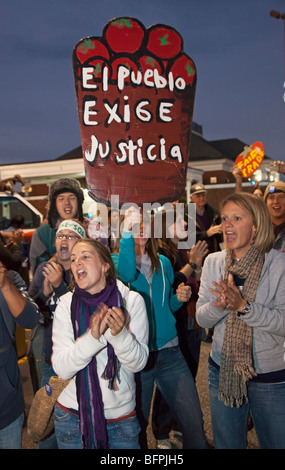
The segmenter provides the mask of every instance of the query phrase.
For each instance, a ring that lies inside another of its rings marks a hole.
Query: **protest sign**
[[[110,205],[111,196],[117,196],[120,206],[127,202],[140,204],[156,201],[162,203],[179,199],[185,190],[196,82],[196,70],[194,62],[183,50],[183,39],[174,28],[164,25],[154,25],[147,29],[135,18],[116,18],[105,25],[102,37],[92,36],[80,40],[73,50],[73,65],[81,140],[87,187],[91,196],[97,201]]]
[[[250,177],[259,167],[264,157],[264,147],[262,142],[254,142],[250,147],[246,146],[244,147],[244,151],[237,156],[235,163],[242,171],[242,177],[246,178]]]

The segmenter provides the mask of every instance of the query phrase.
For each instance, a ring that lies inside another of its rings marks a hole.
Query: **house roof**
[[[222,152],[214,147],[206,140],[200,135],[193,132],[191,134],[190,152],[189,157],[189,161],[197,161],[211,160],[216,159],[223,158]]]
[[[55,159],[58,160],[65,160],[74,159],[83,158],[82,149],[82,147],[80,146],[68,152],[57,158]]]
[[[227,158],[231,160],[235,161],[236,157],[242,152],[243,152],[244,148],[247,144],[236,138],[231,138],[233,139],[216,140],[212,141],[209,142],[211,146],[212,146],[218,151],[222,153],[224,158]]]
[[[236,138],[231,138],[233,139],[229,139],[219,140],[209,141],[209,144],[222,153],[224,158],[227,158],[233,161],[235,161],[236,157],[241,153],[243,152],[244,148],[244,147],[248,145],[242,141]],[[270,157],[269,157],[265,154],[263,159],[267,159],[271,160]]]

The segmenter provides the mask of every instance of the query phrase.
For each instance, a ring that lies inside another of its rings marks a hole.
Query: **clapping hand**
[[[217,225],[211,225],[209,229],[207,231],[207,236],[210,237],[214,236],[215,235],[221,234],[222,232],[221,224]]]
[[[113,336],[117,336],[122,330],[125,324],[125,315],[123,311],[119,308],[117,307],[111,307],[113,308],[109,308],[106,314],[106,322]]]
[[[212,303],[213,306],[217,306],[220,310],[224,310],[226,308],[232,311],[240,311],[245,307],[246,301],[241,294],[240,290],[236,285],[232,274],[229,274],[227,283],[221,278],[218,283],[214,281],[213,284],[216,289],[210,288],[210,291],[216,296],[217,300],[216,302]]]
[[[91,333],[94,338],[99,340],[100,336],[105,333],[108,327],[105,317],[108,310],[108,306],[102,303],[98,306],[96,310],[93,314],[90,319],[90,325]]]
[[[189,253],[189,261],[190,261],[196,264],[198,268],[201,268],[202,262],[204,258],[208,253],[209,251],[208,246],[206,241],[198,241],[192,248]]]
[[[44,277],[48,280],[52,287],[58,287],[61,283],[63,279],[63,269],[61,265],[53,261],[48,263],[47,263],[45,267],[43,269],[43,273]]]
[[[102,303],[98,307],[94,313],[91,317],[90,324],[91,333],[94,338],[99,339],[107,330],[109,328],[112,335],[115,336],[119,334],[122,330],[125,324],[125,317],[124,313],[120,308],[116,307],[109,308],[108,306]]]

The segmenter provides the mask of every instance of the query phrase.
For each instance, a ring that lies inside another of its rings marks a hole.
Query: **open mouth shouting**
[[[59,251],[64,254],[68,252],[69,251],[69,247],[68,244],[64,243],[60,246]]]
[[[76,283],[80,288],[85,290],[91,294],[99,293],[106,285],[106,277],[105,273],[107,270],[109,265],[103,262],[93,246],[80,240],[73,248],[71,256],[71,269]]]
[[[79,282],[85,278],[87,277],[87,272],[85,270],[81,269],[80,269],[76,271],[74,275],[75,275],[76,281]]]
[[[226,240],[228,244],[232,243],[236,240],[237,236],[235,232],[231,231],[227,231],[225,232],[226,238]]]
[[[225,204],[221,215],[223,232],[225,241],[228,248],[234,251],[236,257],[241,258],[248,249],[253,241],[255,230],[252,219],[249,213],[244,209],[233,202],[230,201]]]

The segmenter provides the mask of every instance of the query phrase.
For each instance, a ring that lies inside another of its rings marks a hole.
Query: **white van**
[[[14,216],[18,215],[22,215],[24,218],[24,225],[22,229],[24,233],[24,238],[25,242],[30,242],[32,237],[33,232],[36,228],[40,226],[43,220],[43,215],[30,203],[27,200],[17,193],[12,194],[11,192],[6,191],[4,192],[0,192],[0,231],[7,230],[11,225],[11,220]]]

